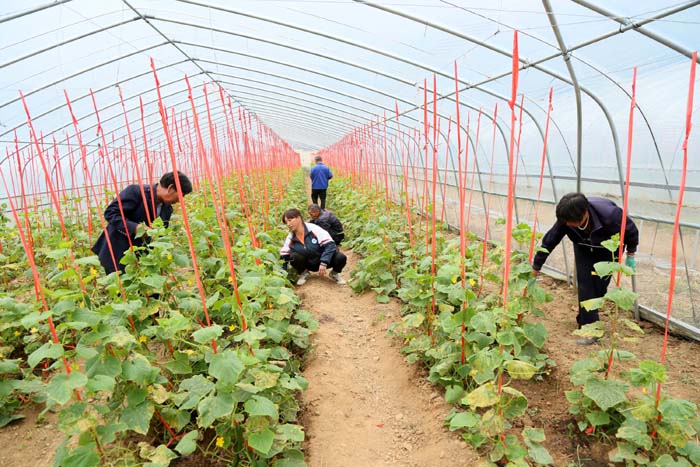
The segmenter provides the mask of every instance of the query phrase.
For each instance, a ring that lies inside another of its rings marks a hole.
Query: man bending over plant
[[[603,261],[617,261],[617,251],[613,259],[610,252],[600,244],[620,232],[622,223],[622,209],[610,200],[597,197],[587,197],[581,193],[570,193],[563,196],[556,207],[557,223],[544,235],[541,246],[547,251],[539,251],[534,258],[532,266],[536,277],[548,256],[566,235],[573,243],[577,277],[579,308],[577,319],[578,327],[599,321],[598,310],[587,311],[580,303],[590,299],[602,297],[606,294],[611,276],[602,278],[594,274],[594,264]],[[634,257],[638,244],[638,231],[634,222],[627,216],[624,240],[627,255],[625,264],[635,270],[636,264]],[[594,342],[580,340],[580,344],[589,344]]]
[[[138,237],[141,230],[149,230],[154,219],[159,216],[167,227],[173,211],[172,205],[178,203],[179,199],[174,172],[169,172],[162,176],[158,184],[152,185],[128,185],[107,207],[104,215],[108,224],[91,250],[98,256],[107,274],[114,272],[118,269],[123,273],[126,266],[120,262],[122,258],[131,245],[138,246],[143,245],[143,238]],[[178,177],[183,196],[192,192],[192,185],[188,177],[180,172],[176,172]]]

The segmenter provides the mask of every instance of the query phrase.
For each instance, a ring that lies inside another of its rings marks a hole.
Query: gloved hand
[[[634,256],[627,255],[626,258],[625,265],[629,267],[634,271],[636,272],[636,261],[634,257]]]

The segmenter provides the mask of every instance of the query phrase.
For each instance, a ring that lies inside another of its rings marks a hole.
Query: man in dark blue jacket
[[[307,209],[308,212],[311,217],[309,222],[319,226],[328,232],[337,246],[340,246],[345,237],[343,225],[335,214],[328,210],[323,210],[316,204],[310,204]]]
[[[143,245],[143,238],[137,238],[141,230],[147,230],[151,228],[151,222],[159,216],[167,227],[173,211],[172,205],[177,203],[179,199],[173,172],[169,172],[162,176],[158,184],[152,185],[131,185],[124,189],[110,204],[106,209],[104,215],[108,224],[91,249],[98,257],[107,274],[120,270],[124,273],[125,265],[120,262],[122,258],[131,245],[138,246]],[[178,172],[178,176],[183,196],[192,192],[192,184],[186,175]]]
[[[326,196],[330,178],[333,178],[333,174],[327,166],[323,164],[321,156],[315,156],[316,165],[310,170],[310,176],[312,183],[311,199],[314,204],[317,204],[320,196],[320,209],[325,209]]]
[[[548,252],[541,251],[536,254],[533,261],[534,275],[538,274],[549,254],[562,240],[565,235],[573,242],[577,276],[579,308],[577,319],[579,327],[599,320],[598,310],[587,311],[579,304],[584,301],[605,296],[611,277],[602,278],[593,274],[595,263],[603,261],[617,261],[617,252],[613,255],[600,243],[609,239],[616,233],[620,233],[622,220],[622,209],[610,200],[597,197],[587,197],[580,193],[570,193],[562,197],[556,208],[557,223],[544,235],[541,246]],[[633,221],[627,216],[625,229],[624,246],[627,254],[626,264],[635,270],[636,264],[634,257],[639,241],[638,231]]]

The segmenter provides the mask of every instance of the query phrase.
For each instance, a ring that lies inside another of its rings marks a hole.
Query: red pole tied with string
[[[697,57],[697,51],[692,55],[686,116],[685,134],[682,147],[683,155],[683,163],[680,183],[679,187],[672,243],[670,278],[665,325],[664,336],[660,363],[664,364],[667,351],[669,329],[669,325],[672,309],[673,296],[675,288],[675,280],[677,257],[677,242],[679,234],[681,209],[683,204],[683,198],[685,189],[686,181],[688,157],[688,141],[692,126],[692,116]],[[656,396],[656,406],[658,407],[660,401],[662,384],[658,382]]]
[[[153,58],[151,58],[151,69],[152,67],[158,98],[158,104],[169,153],[174,174],[174,179],[178,195],[178,199],[188,240],[193,266],[195,276],[206,320],[207,327],[211,325],[204,289],[199,270],[190,227],[184,200],[182,189],[179,178],[173,143],[168,127],[167,116],[162,100],[159,82]],[[218,353],[217,348],[216,340],[212,338],[212,347],[214,354]],[[189,97],[191,98],[191,92]]]

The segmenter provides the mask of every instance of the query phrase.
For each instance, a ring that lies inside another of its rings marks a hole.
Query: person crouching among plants
[[[316,225],[304,222],[299,209],[289,209],[284,212],[282,219],[290,232],[286,238],[280,252],[285,269],[289,263],[299,274],[296,285],[303,285],[308,279],[311,272],[317,272],[321,276],[325,276],[328,270],[333,269],[329,274],[330,279],[339,284],[347,283],[340,275],[347,262],[347,257],[340,251],[327,231]]]
[[[345,237],[343,225],[335,214],[329,210],[325,209],[322,210],[317,204],[310,204],[307,209],[307,211],[311,218],[309,222],[319,226],[328,232],[338,248]]]
[[[598,197],[587,197],[581,193],[569,193],[562,197],[556,207],[557,223],[544,235],[541,246],[547,251],[539,251],[534,258],[532,266],[534,275],[537,276],[548,256],[566,235],[573,243],[576,267],[579,307],[578,314],[576,319],[579,327],[599,321],[599,315],[597,310],[588,311],[580,304],[586,300],[603,297],[606,293],[612,276],[602,278],[595,274],[594,264],[603,261],[617,261],[617,252],[613,255],[601,243],[620,233],[622,220],[622,209],[610,200]],[[627,255],[625,264],[634,270],[637,266],[634,257],[638,245],[639,235],[635,223],[627,216],[624,239],[625,248]],[[580,339],[577,343],[583,345],[590,345],[596,341],[592,339]]]

